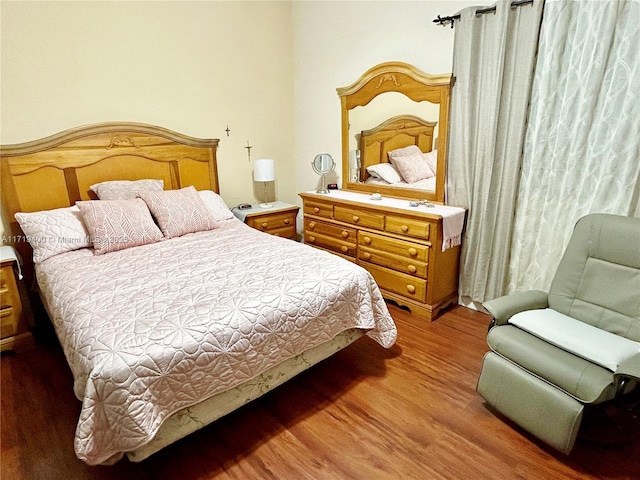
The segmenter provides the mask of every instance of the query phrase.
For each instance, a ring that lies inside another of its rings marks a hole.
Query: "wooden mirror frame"
[[[411,65],[401,62],[387,62],[372,67],[350,86],[337,88],[341,103],[342,149],[342,189],[381,194],[398,198],[423,199],[444,204],[446,170],[448,123],[452,74],[431,75],[421,71]],[[349,111],[356,107],[366,105],[379,95],[387,92],[399,92],[415,102],[428,102],[439,105],[438,135],[437,142],[437,165],[435,191],[422,190],[351,182],[349,174]]]

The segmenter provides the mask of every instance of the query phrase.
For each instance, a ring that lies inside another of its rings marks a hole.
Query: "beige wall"
[[[454,30],[433,25],[431,19],[479,2],[459,1],[363,1],[173,2],[31,2],[0,2],[1,41],[0,142],[6,144],[32,140],[83,124],[117,120],[153,123],[193,136],[221,138],[218,161],[222,196],[229,205],[255,200],[251,165],[247,159],[246,141],[252,145],[251,158],[270,157],[276,160],[277,196],[279,200],[300,204],[297,192],[316,188],[317,177],[309,165],[315,154],[327,151],[340,162],[340,113],[336,87],[348,85],[369,67],[384,61],[397,60],[411,63],[428,72],[450,72]],[[225,131],[227,124],[232,131],[227,138]]]
[[[33,140],[79,125],[107,121],[135,121],[156,124],[193,136],[221,138],[218,157],[222,196],[229,205],[256,200],[253,195],[252,169],[245,147],[250,141],[252,159],[267,156],[276,159],[278,199],[296,202],[296,188],[284,173],[293,171],[293,73],[290,2],[1,2],[1,8],[1,40],[0,141],[4,144]],[[229,138],[225,132],[227,124],[231,130]]]

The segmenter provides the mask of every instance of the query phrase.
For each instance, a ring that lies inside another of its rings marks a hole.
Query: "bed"
[[[74,392],[82,404],[74,445],[77,456],[88,464],[113,464],[124,455],[137,462],[272,389],[366,334],[388,349],[395,341],[397,331],[373,278],[365,270],[328,253],[251,229],[235,218],[219,196],[216,153],[218,141],[188,137],[166,129],[144,124],[108,123],[73,129],[35,142],[1,147],[2,202],[11,223],[11,239],[23,258],[25,275],[36,278],[39,292],[74,376]]]
[[[435,191],[437,160],[437,151],[433,149],[434,141],[434,131],[438,122],[427,121],[414,115],[401,115],[390,118],[372,129],[360,131],[360,147],[361,163],[360,178],[364,183],[376,185]]]

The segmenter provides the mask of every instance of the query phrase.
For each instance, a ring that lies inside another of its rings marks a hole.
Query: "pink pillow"
[[[129,199],[127,200],[118,200],[80,201],[76,203],[82,213],[84,223],[92,238],[94,249],[94,253],[98,255],[156,242],[164,238],[154,221],[144,201],[140,199]]]
[[[140,195],[153,215],[166,238],[177,237],[189,233],[214,229],[219,226],[215,218],[199,195],[195,187],[191,186],[178,190],[171,190],[158,192],[154,191],[147,191]]]
[[[149,190],[158,191],[162,191],[164,187],[164,180],[144,179],[133,181],[126,180],[108,181],[89,186],[90,188],[97,196],[101,200],[117,200],[137,198],[142,193]]]
[[[397,157],[392,160],[393,164],[398,170],[403,178],[407,183],[413,183],[423,179],[427,179],[435,176],[434,172],[431,169],[421,153]]]
[[[437,150],[433,150],[427,153],[423,153],[422,155],[424,159],[427,163],[435,175],[437,171]]]
[[[77,206],[29,213],[18,212],[14,215],[33,250],[33,262],[36,264],[58,254],[92,246],[89,234],[83,223],[81,213]]]
[[[409,145],[409,146],[392,150],[388,152],[388,157],[391,162],[396,158],[401,156],[414,155],[412,154],[418,155],[423,153],[417,145]]]

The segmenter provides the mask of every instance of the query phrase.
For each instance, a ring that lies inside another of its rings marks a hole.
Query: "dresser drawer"
[[[295,228],[295,214],[284,212],[286,213],[276,213],[265,216],[263,215],[255,217],[247,217],[247,224],[253,228],[269,233],[272,233],[277,230]]]
[[[400,256],[404,258],[424,262],[428,262],[428,255],[429,247],[425,245],[421,245],[414,243],[408,242],[382,235],[378,235],[368,232],[364,232],[360,231],[358,235],[358,241],[359,245],[387,253]]]
[[[392,254],[386,252],[368,248],[361,245],[358,248],[358,259],[394,270],[421,278],[426,279],[427,275],[427,263]]]
[[[354,230],[342,228],[336,225],[332,225],[305,218],[305,230],[304,239],[305,243],[314,246],[339,253],[345,256],[352,257],[356,257],[356,234]]]
[[[322,235],[334,238],[341,241],[344,241],[355,244],[357,241],[357,229],[346,228],[339,225],[322,222],[307,218],[305,218],[305,234]]]
[[[15,305],[16,301],[15,295],[16,297],[17,286],[15,283],[13,269],[11,265],[7,265],[0,269],[0,308],[10,307]]]
[[[385,219],[385,215],[346,207],[336,206],[334,210],[334,218],[337,220],[355,225],[361,227],[371,228],[380,230],[384,230]]]
[[[385,229],[387,232],[399,234],[421,239],[428,240],[430,233],[430,225],[428,222],[415,219],[399,217],[387,214],[386,219]]]
[[[372,275],[381,289],[421,302],[425,302],[426,296],[427,281],[416,277],[398,272],[366,262],[359,261],[357,262],[369,271]]]
[[[304,201],[304,209],[303,211],[305,215],[313,215],[326,218],[333,218],[333,205],[325,203],[320,202],[308,201]]]
[[[286,227],[275,229],[271,229],[266,233],[270,234],[274,236],[295,240],[297,237],[297,233],[294,225],[290,227]]]
[[[0,309],[0,338],[4,338],[15,335],[17,332],[17,328],[18,320],[15,314],[15,311],[13,307],[10,306]]]

